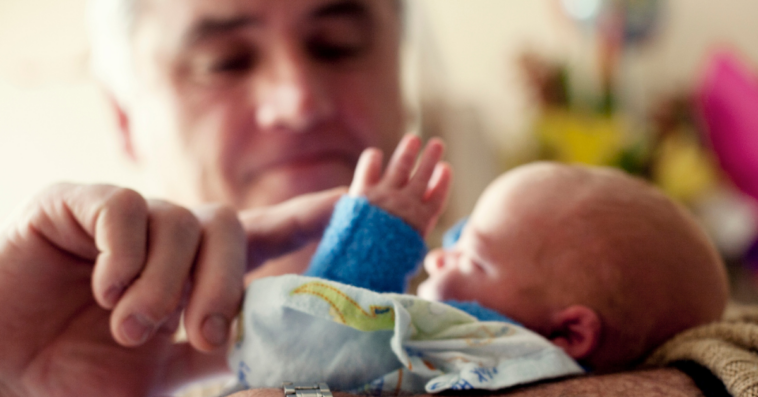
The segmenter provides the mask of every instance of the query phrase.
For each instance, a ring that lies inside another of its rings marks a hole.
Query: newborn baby
[[[706,235],[687,212],[650,185],[616,170],[544,163],[536,163],[517,168],[494,181],[480,198],[455,245],[449,249],[436,249],[427,255],[423,264],[430,277],[418,287],[418,296],[431,300],[473,301],[504,314],[548,339],[584,365],[596,371],[607,371],[631,366],[640,362],[651,350],[682,330],[719,319],[728,300],[728,285],[724,266]]]
[[[254,377],[250,362],[266,347],[275,350],[265,355],[270,366],[272,355],[282,357],[282,364],[293,374],[303,373],[295,366],[319,366],[302,358],[328,356],[336,349],[342,360],[329,360],[322,373],[355,374],[350,380],[367,392],[387,391],[386,383],[393,380],[395,390],[436,392],[448,388],[499,388],[546,378],[581,373],[576,363],[599,373],[635,365],[659,344],[684,329],[719,319],[729,294],[724,267],[706,236],[686,212],[654,188],[619,171],[544,163],[522,166],[501,176],[486,189],[453,248],[430,251],[423,262],[430,277],[419,287],[419,298],[387,293],[402,292],[425,251],[422,238],[433,225],[444,204],[450,180],[449,168],[440,162],[442,143],[430,141],[414,171],[413,164],[421,145],[417,137],[405,137],[383,175],[379,151],[367,150],[359,163],[349,196],[338,204],[331,224],[306,274],[384,293],[380,294],[336,284],[318,284],[297,275],[282,284],[299,286],[278,298],[255,294],[280,281],[272,278],[251,285],[243,312],[246,331],[230,361],[244,384]],[[321,327],[304,314],[319,301],[328,302],[328,316],[343,325]],[[302,324],[291,339],[275,323]],[[345,308],[354,304],[368,320],[351,320]],[[458,325],[481,331],[479,336],[450,330]],[[287,358],[285,345],[297,343],[299,355]],[[305,294],[317,299],[300,304],[289,301]],[[438,304],[422,305],[426,301],[443,301],[471,315]],[[440,314],[449,328],[440,327],[437,317],[425,317],[426,313]],[[490,383],[467,380],[465,370]],[[377,321],[383,313],[395,319],[383,325]],[[494,349],[494,340],[510,345],[505,349]],[[327,379],[279,379],[310,382]],[[373,378],[384,370],[392,376]],[[463,361],[464,367],[446,364]],[[456,349],[454,341],[465,341]],[[258,378],[271,380],[266,373]],[[428,347],[430,341],[442,343]]]

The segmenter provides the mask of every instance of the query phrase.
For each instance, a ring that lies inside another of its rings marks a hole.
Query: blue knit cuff
[[[324,278],[379,292],[390,292],[401,293],[406,290],[409,278],[414,274],[427,251],[425,244],[421,236],[401,219],[377,207],[371,205],[365,197],[343,196],[337,204],[329,225],[305,275]]]

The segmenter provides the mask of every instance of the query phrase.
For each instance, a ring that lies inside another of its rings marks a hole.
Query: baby
[[[550,341],[560,355],[547,348],[523,350],[526,357],[549,351],[549,360],[560,361],[559,370],[546,372],[542,377],[569,375],[579,372],[564,363],[563,353],[591,371],[602,372],[638,365],[652,349],[682,330],[719,319],[726,304],[728,292],[725,270],[710,241],[685,210],[642,181],[613,170],[535,162],[499,176],[483,193],[454,246],[431,251],[423,261],[429,277],[418,289],[419,298],[451,304],[482,321],[514,322]],[[380,292],[402,292],[425,251],[422,238],[433,226],[445,202],[451,177],[448,165],[441,163],[442,143],[433,139],[421,155],[414,171],[414,162],[422,144],[418,138],[409,136],[402,141],[383,175],[381,171],[381,153],[370,149],[361,157],[349,195],[338,204],[331,223],[306,275],[327,279]],[[416,301],[402,300],[393,313],[416,306]],[[391,346],[406,368],[401,352],[410,349]],[[308,292],[327,300],[324,292]],[[425,327],[417,321],[412,333]],[[511,384],[537,380],[527,377]],[[512,326],[503,335],[521,330]],[[393,338],[399,338],[396,319]],[[461,357],[474,357],[475,353],[463,352]],[[436,391],[433,385],[426,384],[426,391]],[[333,302],[330,313],[340,310]],[[526,371],[546,366],[542,362]],[[349,361],[343,371],[351,371]],[[251,333],[264,331],[259,327]]]
[[[494,181],[480,198],[455,245],[449,249],[436,249],[427,255],[423,265],[430,276],[418,289],[418,296],[431,300],[473,301],[504,314],[548,339],[586,367],[603,372],[629,367],[639,363],[653,349],[677,333],[691,327],[717,320],[721,317],[728,298],[727,276],[720,258],[705,234],[688,213],[650,185],[616,170],[544,163],[537,163],[517,168]]]

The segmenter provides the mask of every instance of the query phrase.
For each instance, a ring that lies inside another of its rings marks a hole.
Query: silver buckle
[[[323,382],[313,383],[303,383],[283,382],[282,386],[285,397],[334,397],[327,384]]]

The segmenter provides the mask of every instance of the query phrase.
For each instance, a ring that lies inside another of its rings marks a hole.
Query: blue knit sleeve
[[[416,271],[426,252],[426,246],[421,236],[402,220],[371,204],[363,197],[344,196],[337,204],[323,238],[309,266],[304,275],[323,278],[379,292],[388,292],[403,293],[407,287],[408,280]]]

